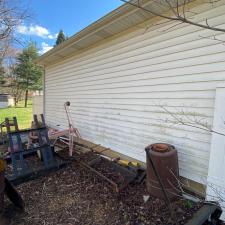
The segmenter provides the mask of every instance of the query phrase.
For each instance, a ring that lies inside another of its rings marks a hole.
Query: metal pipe
[[[147,160],[151,161],[150,162],[156,177],[160,185],[162,191],[165,198],[166,203],[168,208],[170,212],[171,217],[177,225],[176,217],[174,212],[171,206],[171,203],[169,199],[168,195],[164,186],[158,173],[158,171],[157,171],[153,161],[151,157],[147,148],[145,149],[147,156]]]

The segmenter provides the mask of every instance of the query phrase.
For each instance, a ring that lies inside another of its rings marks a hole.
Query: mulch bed
[[[76,162],[72,162],[70,165],[54,173],[49,174],[47,177],[43,177],[22,184],[17,187],[25,202],[26,206],[26,210],[24,213],[18,212],[7,200],[4,215],[8,221],[6,224],[29,225],[118,225],[166,225],[173,224],[168,210],[164,202],[156,198],[150,196],[147,202],[144,203],[143,196],[148,195],[145,184],[131,184],[120,194],[115,193],[102,179],[80,165]],[[184,224],[201,205],[181,199],[173,202],[173,207],[176,213],[178,224]]]

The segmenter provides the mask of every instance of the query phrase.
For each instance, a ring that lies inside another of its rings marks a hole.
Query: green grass
[[[10,107],[2,109],[0,109],[0,123],[4,121],[6,117],[11,118],[15,116],[17,117],[18,124],[20,129],[30,128],[32,119],[32,101],[30,100],[29,99],[27,108],[24,107],[24,101],[19,102],[18,106],[14,107]]]

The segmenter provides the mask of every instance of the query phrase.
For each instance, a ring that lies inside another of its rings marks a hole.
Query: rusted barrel
[[[152,160],[159,175],[163,185],[164,186],[168,196],[171,200],[175,198],[176,196],[180,194],[179,186],[178,184],[179,174],[178,159],[177,152],[174,146],[168,144],[160,143],[155,143],[145,148],[146,152],[148,152],[147,157],[147,189],[149,193],[150,194],[154,196],[159,198],[164,199],[164,196],[157,178],[153,170],[152,166],[150,162],[149,158],[150,156]]]
[[[3,209],[4,205],[4,197],[5,183],[4,172],[5,168],[5,164],[4,160],[0,159],[0,213]]]

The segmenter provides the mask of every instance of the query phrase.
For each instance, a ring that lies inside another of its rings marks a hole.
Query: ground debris
[[[111,188],[106,185],[105,181],[100,178],[91,172],[85,169],[75,161],[68,166],[46,177],[42,177],[38,179],[25,183],[17,187],[23,198],[26,205],[26,211],[22,214],[15,210],[8,201],[6,203],[5,218],[9,220],[11,225],[56,225],[117,225],[168,225],[173,223],[164,201],[158,199],[150,196],[147,201],[143,201],[143,196],[149,195],[144,184],[131,184],[120,194],[115,193]],[[198,203],[194,203],[190,206],[186,204],[185,200],[181,200],[174,201],[173,206],[175,210],[179,224],[184,224],[201,205]]]

